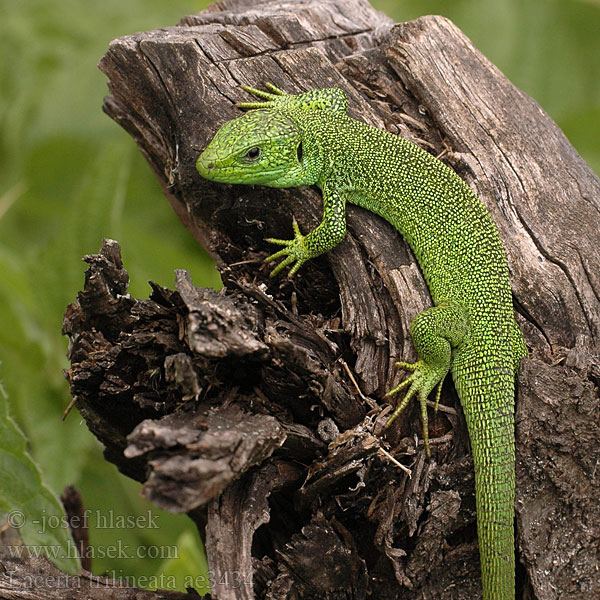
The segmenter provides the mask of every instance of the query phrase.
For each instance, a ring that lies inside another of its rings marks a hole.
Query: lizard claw
[[[412,371],[412,374],[398,385],[386,393],[385,396],[389,397],[408,387],[408,391],[396,408],[386,423],[385,428],[389,427],[405,408],[413,397],[417,396],[420,404],[423,429],[423,437],[425,449],[427,457],[431,455],[429,443],[427,405],[427,397],[437,385],[435,404],[434,410],[437,411],[440,397],[442,384],[447,372],[440,373],[437,369],[420,360],[415,363],[397,362],[394,366]]]
[[[294,262],[287,276],[291,278],[310,257],[305,246],[304,237],[300,231],[297,221],[294,219],[292,224],[294,232],[294,239],[288,240],[272,238],[267,238],[268,243],[284,246],[282,249],[267,257],[264,262],[270,262],[285,257],[270,273],[270,277],[275,277],[282,269]]]
[[[247,92],[264,100],[263,102],[240,102],[235,104],[236,107],[248,109],[263,108],[272,108],[281,96],[286,96],[286,93],[271,83],[265,83],[265,87],[270,91],[261,90],[250,86],[242,85],[242,89]]]

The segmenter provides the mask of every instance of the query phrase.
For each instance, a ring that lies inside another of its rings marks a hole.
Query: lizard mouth
[[[243,166],[228,164],[223,164],[224,161],[219,161],[211,157],[206,157],[203,152],[198,158],[196,164],[196,169],[201,176],[206,179],[217,182],[248,184],[262,184],[270,182],[280,176],[284,170],[282,169],[261,170],[254,172]],[[232,181],[232,177],[239,179],[236,181]]]
[[[218,173],[219,169],[215,161],[205,158],[203,154],[198,157],[196,164],[196,168],[200,175],[207,179],[212,179],[214,175]]]

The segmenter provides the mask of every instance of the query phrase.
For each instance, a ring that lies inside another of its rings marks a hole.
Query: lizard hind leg
[[[428,428],[427,399],[431,392],[436,388],[435,411],[439,403],[442,383],[450,369],[453,349],[462,342],[468,331],[466,312],[458,303],[444,302],[417,315],[411,325],[411,336],[419,358],[416,363],[397,362],[396,366],[412,371],[411,375],[387,393],[387,398],[408,387],[407,392],[386,423],[386,428],[399,416],[414,396],[419,400],[426,456],[430,456]]]
[[[403,389],[408,388],[407,392],[386,423],[385,428],[389,427],[393,422],[402,412],[406,407],[411,399],[416,396],[420,404],[423,438],[425,450],[428,457],[431,455],[429,442],[428,425],[427,399],[432,390],[437,386],[436,399],[436,409],[438,403],[443,381],[449,369],[449,363],[447,368],[435,369],[420,359],[415,363],[411,363],[397,362],[395,366],[413,370],[412,374],[398,385],[386,393],[386,397],[390,397]]]

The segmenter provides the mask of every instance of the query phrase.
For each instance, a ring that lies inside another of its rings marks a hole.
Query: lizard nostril
[[[214,162],[211,162],[206,165],[207,169],[214,169],[215,167],[215,166]]]

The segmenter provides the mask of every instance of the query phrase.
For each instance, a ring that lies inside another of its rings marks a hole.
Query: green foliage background
[[[105,78],[95,66],[111,39],[121,35],[176,23],[181,16],[201,10],[208,3],[202,0],[102,0],[0,0],[0,382],[8,396],[12,413],[29,439],[29,449],[50,488],[59,494],[68,483],[80,488],[87,508],[105,515],[143,515],[150,508],[139,495],[139,486],[121,476],[102,459],[101,451],[75,410],[63,424],[59,417],[71,398],[61,372],[66,366],[66,341],[60,334],[63,311],[83,284],[82,255],[98,251],[102,236],[120,240],[134,296],[148,296],[147,279],[171,286],[174,268],[189,268],[197,285],[220,286],[213,264],[176,219],[133,141],[99,109],[106,91]],[[600,77],[600,2],[596,0],[374,0],[375,6],[400,21],[431,13],[443,14],[454,20],[492,61],[516,84],[538,100],[562,128],[596,172],[600,172]],[[132,547],[164,547],[179,542],[179,560],[95,558],[92,570],[123,576],[139,576],[160,573],[198,575],[205,566],[196,534],[185,517],[175,517],[152,508],[160,528],[115,529],[98,524],[91,532],[92,543],[107,547],[119,541]]]

